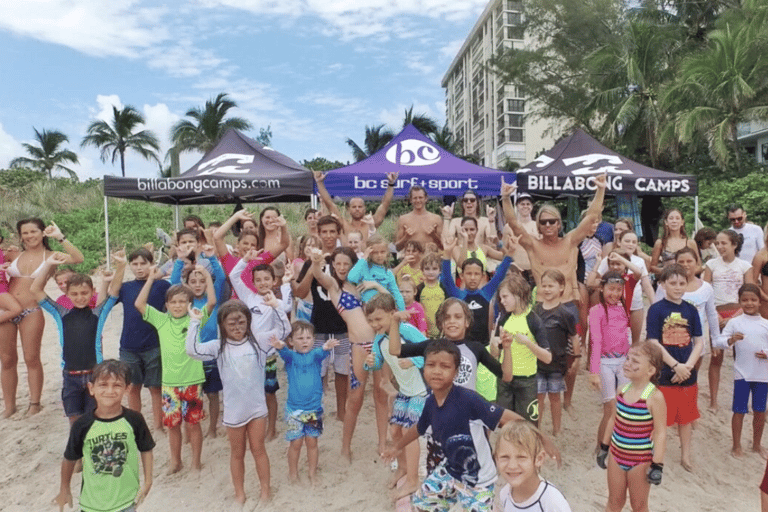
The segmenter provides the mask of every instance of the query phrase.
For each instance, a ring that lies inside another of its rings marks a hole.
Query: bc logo
[[[388,161],[397,165],[410,166],[425,166],[437,163],[441,158],[438,149],[426,142],[415,139],[406,139],[396,144],[387,151],[385,156]]]

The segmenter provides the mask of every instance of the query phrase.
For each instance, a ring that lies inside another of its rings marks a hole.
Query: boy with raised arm
[[[171,460],[169,474],[178,472],[182,468],[181,451],[181,424],[183,420],[189,424],[188,432],[193,458],[192,467],[196,470],[201,469],[202,432],[200,422],[204,417],[202,394],[202,384],[205,380],[202,362],[189,357],[186,352],[186,336],[190,321],[188,309],[194,298],[192,290],[185,285],[175,285],[170,287],[166,293],[166,313],[162,312],[147,303],[157,270],[154,265],[150,270],[148,278],[136,299],[135,306],[145,321],[154,326],[157,331],[160,344],[162,367],[163,423],[168,428]],[[211,276],[202,266],[198,265],[194,269],[206,277],[208,302],[202,310],[202,326],[206,323],[216,303],[216,295]]]
[[[126,264],[124,253],[122,251],[111,256],[117,263],[117,271],[110,285],[108,295],[102,302],[91,310],[90,305],[95,290],[91,278],[85,274],[73,273],[66,282],[66,295],[73,307],[69,309],[52,300],[44,291],[45,284],[52,268],[67,262],[66,254],[54,252],[45,262],[41,271],[30,286],[30,291],[43,309],[53,317],[59,330],[59,339],[62,350],[62,363],[63,376],[62,399],[65,413],[72,424],[84,414],[93,410],[95,405],[88,391],[88,385],[93,367],[103,360],[102,341],[102,333],[105,321],[116,302]]]

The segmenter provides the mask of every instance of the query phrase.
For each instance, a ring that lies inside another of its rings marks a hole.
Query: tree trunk
[[[120,154],[121,165],[122,175],[124,177],[126,177],[125,170],[124,155],[124,151],[121,151]]]

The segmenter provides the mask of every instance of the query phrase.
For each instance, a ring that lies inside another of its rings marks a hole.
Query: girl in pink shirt
[[[405,275],[400,279],[399,288],[400,292],[403,297],[405,305],[405,310],[410,314],[408,322],[418,329],[422,334],[426,335],[427,329],[427,323],[424,309],[420,303],[415,301],[416,289],[416,285],[410,275]]]
[[[600,280],[600,303],[592,307],[589,312],[589,328],[592,346],[590,360],[590,383],[596,390],[601,390],[603,405],[603,415],[598,430],[597,443],[602,442],[604,431],[615,407],[616,389],[623,386],[629,382],[622,371],[630,345],[631,334],[629,319],[623,298],[625,282],[623,275],[615,271],[608,271]]]

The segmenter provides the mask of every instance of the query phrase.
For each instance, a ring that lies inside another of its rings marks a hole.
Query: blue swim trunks
[[[315,411],[298,410],[294,411],[286,408],[286,421],[287,425],[286,440],[291,441],[307,437],[320,437],[323,431],[323,419],[322,421],[323,412],[322,408]]]

